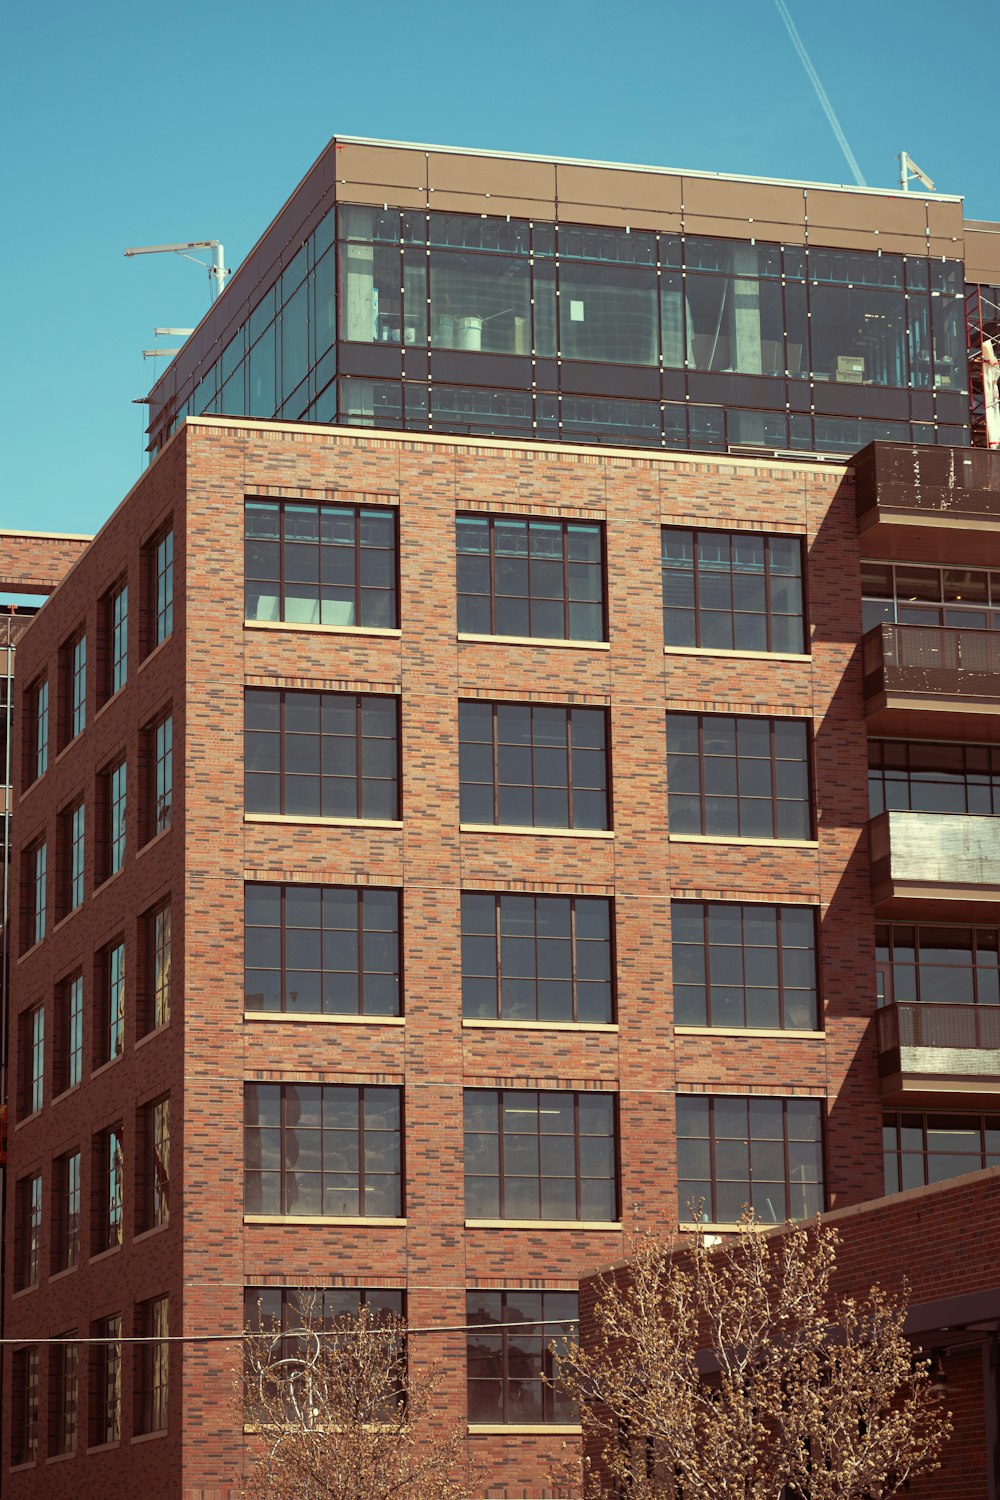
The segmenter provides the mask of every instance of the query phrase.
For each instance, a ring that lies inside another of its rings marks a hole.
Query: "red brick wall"
[[[180,606],[172,642],[129,688],[48,774],[59,798],[29,790],[17,834],[26,844],[122,739],[129,745],[164,693],[174,698],[176,775],[185,777],[172,831],[122,878],[93,902],[101,933],[171,887],[184,985],[169,1032],[135,1050],[79,1092],[77,1132],[123,1108],[113,1090],[176,1093],[174,1174],[185,1200],[155,1248],[167,1261],[154,1277],[148,1244],[112,1256],[143,1293],[169,1289],[174,1331],[239,1333],[244,1284],[405,1284],[414,1326],[462,1324],[467,1286],[575,1288],[580,1272],[624,1253],[617,1231],[464,1229],[461,1097],[463,1086],[602,1087],[619,1093],[624,1219],[675,1222],[674,1092],[805,1093],[828,1099],[827,1178],[832,1202],[849,1204],[881,1191],[880,1112],[872,1037],[873,945],[864,831],[867,814],[865,737],[856,651],[860,613],[852,492],[842,469],[396,437],[207,419],[187,424],[19,648],[18,675],[27,684],[123,565],[138,579],[138,545],[174,509]],[[405,1228],[242,1224],[242,1089],[244,1079],[405,1082],[407,1163]],[[242,1019],[242,889],[244,878],[392,884],[404,889],[405,1027]],[[242,696],[245,683],[390,691],[401,695],[404,772],[402,829],[242,822]],[[522,1031],[461,1027],[458,912],[461,887],[615,895],[619,1031]],[[311,498],[373,493],[401,509],[401,637],[244,629],[241,569],[244,494]],[[673,895],[816,903],[822,911],[821,980],[827,1027],[824,1039],[674,1038],[670,1007],[669,901]],[[459,832],[456,700],[461,696],[607,705],[611,715],[614,839]],[[454,514],[465,509],[589,517],[607,522],[610,651],[456,641]],[[801,715],[814,723],[819,825],[816,847],[785,850],[667,840],[664,713],[667,705],[707,711]],[[658,530],[665,521],[798,533],[807,540],[814,655],[806,662],[663,655]],[[240,1461],[227,1348],[188,1344],[172,1361],[178,1417],[168,1438],[151,1445],[184,1500],[225,1494]],[[541,1496],[564,1438],[531,1433],[470,1439],[492,1476],[484,1494]],[[442,1422],[465,1422],[464,1335],[414,1336],[415,1359],[444,1364]],[[17,967],[15,1006],[46,997],[77,940],[57,933]],[[64,1100],[14,1135],[17,1176],[70,1140]],[[109,1455],[80,1462],[81,1494],[133,1495],[147,1480]],[[74,1304],[111,1295],[100,1265],[72,1275]],[[11,1305],[12,1331],[31,1328],[31,1292]],[[29,1474],[12,1479],[12,1496],[45,1494]]]
[[[90,544],[90,538],[83,536],[67,536],[15,531],[0,531],[0,590],[13,592],[49,594],[59,585]]]

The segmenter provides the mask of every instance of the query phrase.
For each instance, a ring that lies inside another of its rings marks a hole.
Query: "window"
[[[121,1437],[122,1377],[122,1319],[119,1313],[98,1320],[91,1325],[91,1337],[99,1342],[91,1344],[91,1369],[90,1373],[91,1405],[90,1446],[100,1446],[119,1442]]]
[[[25,1119],[42,1108],[44,1101],[45,1015],[43,1006],[38,1004],[22,1014],[20,1025],[21,1051],[20,1064],[20,1116]]]
[[[134,1346],[134,1431],[138,1434],[166,1431],[168,1422],[169,1374],[169,1309],[167,1296],[160,1296],[138,1304],[135,1310],[135,1335],[142,1341]]]
[[[891,1112],[883,1116],[883,1144],[886,1194],[933,1183],[1000,1164],[1000,1115],[942,1114]]]
[[[83,1053],[83,974],[78,972],[61,982],[57,990],[56,1018],[57,1030],[54,1055],[55,1093],[61,1093],[81,1082]]]
[[[887,810],[1000,816],[1000,749],[984,745],[870,740],[869,745],[869,790],[870,812],[873,817]]]
[[[143,1144],[143,1190],[141,1204],[140,1232],[169,1223],[170,1161],[170,1097],[164,1097],[144,1106],[141,1112],[140,1125]]]
[[[462,896],[462,979],[463,1015],[468,1018],[607,1024],[613,1020],[613,971],[610,902],[602,898],[578,898],[465,892]]]
[[[247,1011],[284,1011],[293,1013],[392,1016],[400,1015],[400,969],[399,892],[373,888],[361,889],[299,884],[248,884],[245,889],[245,1006]]]
[[[399,1217],[402,1210],[402,1149],[401,1092],[398,1088],[259,1084],[245,1087],[245,1126],[246,1212],[250,1214],[334,1217]]]
[[[615,1098],[610,1093],[519,1090],[467,1090],[465,1096],[465,1208],[467,1219],[487,1219],[613,1221],[617,1218]]]
[[[678,1096],[677,1103],[678,1202],[681,1221],[689,1221],[700,1216],[705,1222],[738,1223],[745,1206],[752,1207],[758,1220],[769,1224],[810,1217],[824,1209],[821,1107],[819,1100],[732,1096]]]
[[[126,813],[127,777],[126,762],[123,758],[101,775],[102,844],[100,866],[100,878],[107,879],[120,871],[124,862],[126,843]]]
[[[75,1452],[78,1438],[79,1349],[74,1330],[59,1336],[59,1341],[49,1346],[49,1396],[48,1451],[50,1458]]]
[[[60,1157],[54,1162],[53,1207],[52,1272],[57,1273],[78,1265],[80,1254],[81,1170],[81,1153],[77,1150]]]
[[[172,529],[168,528],[160,533],[149,545],[148,553],[150,574],[149,588],[151,636],[150,647],[155,648],[171,634],[173,627],[174,538]]]
[[[12,1357],[11,1428],[11,1442],[10,1461],[11,1467],[36,1462],[38,1457],[39,1421],[39,1353],[37,1345],[15,1350]]]
[[[63,915],[76,910],[84,901],[85,860],[85,804],[81,801],[63,814],[60,819],[60,830],[62,846],[62,903]]]
[[[603,709],[544,706],[501,702],[464,701],[459,704],[461,822],[469,824],[605,829],[609,826],[606,743],[606,715]]]
[[[310,1288],[248,1286],[244,1290],[244,1327],[251,1332],[288,1333],[303,1327],[335,1329],[340,1320],[356,1317],[361,1307],[366,1305],[375,1314],[401,1318],[405,1317],[405,1294],[402,1290],[340,1287]],[[290,1355],[294,1353],[295,1341],[290,1338],[285,1341]]]
[[[817,1019],[815,912],[812,908],[751,903],[675,902],[671,903],[674,1024],[739,1028],[816,1029]]]
[[[245,514],[246,618],[252,620],[384,629],[398,626],[397,589],[397,518],[393,508],[283,503],[275,501],[247,500]]]
[[[93,1253],[97,1254],[122,1244],[124,1164],[121,1127],[117,1126],[102,1132],[95,1138],[94,1172],[96,1180],[94,1240]]]
[[[173,745],[172,714],[168,711],[145,730],[145,740],[147,763],[147,789],[146,834],[151,839],[171,826],[173,781],[172,767]]]
[[[26,916],[24,946],[25,951],[45,938],[47,918],[47,846],[45,841],[40,841],[28,849],[25,856],[25,878]]]
[[[68,744],[86,728],[87,686],[87,635],[81,630],[63,648],[63,665],[65,688],[65,720],[64,731],[61,737],[63,744]]]
[[[806,840],[812,836],[808,727],[804,720],[667,713],[669,816],[671,834]]]
[[[171,1010],[171,954],[172,934],[171,907],[169,901],[144,916],[145,978],[144,1011],[144,1030],[148,1032],[169,1023]]]
[[[877,1003],[975,1005],[1000,1006],[1000,928],[893,923],[876,924]]]
[[[30,784],[41,777],[46,772],[48,765],[49,718],[49,685],[47,679],[42,678],[27,693],[28,723],[27,763],[25,782]]]
[[[577,522],[466,515],[457,517],[458,625],[459,632],[506,636],[601,641],[605,639],[601,525]]]
[[[127,682],[128,633],[128,584],[122,583],[107,596],[105,603],[105,627],[107,644],[105,694],[106,699],[114,696]]]
[[[105,948],[98,956],[98,978],[101,1001],[100,1025],[96,1037],[95,1066],[99,1066],[119,1056],[124,1048],[125,985],[125,947],[121,940]]]
[[[578,1296],[569,1292],[507,1291],[476,1290],[466,1293],[468,1416],[469,1423],[529,1425],[551,1423],[572,1423],[579,1419],[572,1400],[554,1384],[555,1370],[554,1350],[563,1351],[575,1340],[578,1320]]]
[[[396,820],[399,816],[398,702],[395,698],[361,694],[248,689],[245,696],[246,753],[246,809],[253,813],[340,818]]]
[[[18,1291],[37,1285],[39,1280],[42,1213],[42,1174],[35,1174],[17,1181],[15,1193],[15,1246],[14,1289]]]
[[[802,544],[797,538],[768,536],[752,533],[666,527],[662,531],[662,562],[664,645],[762,652],[802,653],[805,648],[802,579]]]
[[[863,629],[867,631],[883,622],[995,631],[1000,630],[1000,572],[961,567],[949,568],[903,563],[865,562],[860,565],[863,602]]]

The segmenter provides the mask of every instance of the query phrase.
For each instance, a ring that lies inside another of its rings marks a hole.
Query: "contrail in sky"
[[[796,51],[811,82],[816,94],[855,179],[856,184],[863,187],[867,184],[823,85],[813,65],[791,17],[784,0],[775,0],[776,6]]]

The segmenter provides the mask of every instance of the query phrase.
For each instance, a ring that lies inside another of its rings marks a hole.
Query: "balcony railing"
[[[892,811],[879,814],[869,823],[869,846],[873,886],[876,891],[887,886],[1000,887],[1000,818],[984,815]]]
[[[867,446],[854,460],[857,512],[859,519],[874,511],[927,516],[958,523],[979,521],[996,522],[1000,508],[1000,452],[984,449],[917,446],[876,442]]]
[[[862,662],[865,698],[869,701],[881,695],[901,694],[989,699],[1000,697],[1000,632],[885,623],[877,626],[865,635],[862,642]]]
[[[993,1079],[1000,1090],[1000,1006],[941,1003],[897,1003],[880,1008],[876,1013],[880,1076],[905,1081],[908,1076],[973,1078],[988,1082]]]

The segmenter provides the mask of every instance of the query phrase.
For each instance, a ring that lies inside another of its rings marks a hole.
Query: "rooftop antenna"
[[[214,303],[223,290],[226,280],[230,273],[224,264],[224,248],[222,242],[214,240],[140,247],[126,248],[124,254],[126,258],[147,254],[174,253],[186,258],[203,267],[208,273],[210,284],[210,301]],[[211,261],[207,263],[197,256],[190,254],[191,250],[207,249],[212,252]]]
[[[898,159],[900,163],[900,187],[904,192],[908,192],[911,178],[919,179],[929,191],[935,191],[935,184],[929,177],[913,160],[905,150],[899,153]]]
[[[775,0],[776,6],[791,40],[854,177],[856,184],[861,187],[867,186],[866,182],[827,94],[806,50],[788,10],[784,0]]]

